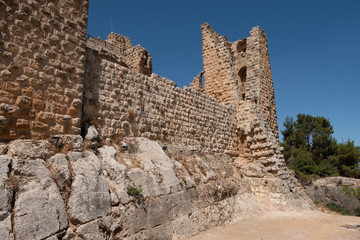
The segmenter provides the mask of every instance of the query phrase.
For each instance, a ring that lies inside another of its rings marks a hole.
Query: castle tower
[[[278,138],[278,127],[277,123],[275,99],[266,35],[262,29],[258,26],[253,28],[250,33],[250,37],[230,43],[225,36],[221,36],[214,31],[207,22],[201,26],[202,30],[203,52],[204,82],[204,89],[206,93],[212,96],[225,104],[247,101],[255,103],[259,106],[262,113],[266,119],[266,123],[273,133],[276,138]]]
[[[239,101],[239,91],[237,82],[237,78],[235,74],[233,57],[231,48],[231,44],[227,41],[226,37],[220,35],[215,32],[207,22],[201,26],[202,32],[202,40],[203,44],[202,49],[203,53],[204,81],[204,89],[207,94],[219,100],[227,105],[228,103]]]
[[[278,131],[276,107],[274,90],[271,70],[266,33],[261,29],[258,25],[251,30],[250,35],[247,39],[247,61],[246,68],[247,66],[246,77],[246,100],[250,100],[256,102],[260,106],[261,110],[265,117],[268,125],[276,138],[278,139]]]

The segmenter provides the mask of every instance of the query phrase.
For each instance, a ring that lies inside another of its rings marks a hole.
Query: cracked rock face
[[[73,171],[73,180],[71,188],[71,193],[69,198],[68,207],[69,207],[68,211],[70,219],[73,223],[86,223],[99,217],[107,215],[111,211],[110,198],[108,184],[102,173],[102,169],[100,160],[95,154],[87,150],[82,157],[72,160],[71,164]]]
[[[69,139],[61,144],[42,141],[17,140],[7,145],[8,153],[0,156],[0,240],[29,239],[61,240],[156,239],[185,238],[226,222],[248,218],[266,208],[308,208],[301,194],[294,192],[295,187],[290,187],[286,181],[274,177],[270,178],[264,175],[261,165],[253,163],[245,167],[229,164],[231,160],[227,155],[213,155],[188,152],[186,146],[175,145],[165,149],[157,142],[144,138],[127,138],[123,139],[129,148],[123,148],[119,145],[97,147],[81,151],[85,144],[69,148],[67,153],[62,146],[71,144],[70,140],[80,138],[59,135],[59,139]],[[135,192],[129,192],[129,185],[137,188]]]
[[[12,191],[12,187],[8,176],[10,172],[9,165],[10,167],[11,160],[8,156],[4,155],[0,155],[0,211],[0,239],[8,240],[9,239],[13,239],[11,220],[11,213]]]
[[[50,172],[46,166],[45,161],[39,158],[33,159],[27,159],[15,158],[13,161],[14,176],[19,183],[19,188],[16,194],[14,215],[16,238],[19,239],[43,239],[67,228],[68,224],[64,203],[57,186],[53,180]]]

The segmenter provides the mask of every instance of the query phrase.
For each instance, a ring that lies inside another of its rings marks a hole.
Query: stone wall
[[[203,55],[204,79],[204,89],[207,94],[217,99],[226,104],[238,102],[239,100],[239,92],[236,75],[235,75],[233,59],[231,49],[231,45],[224,36],[221,36],[214,31],[208,23],[201,25],[202,33],[202,39],[203,45],[202,47]]]
[[[247,87],[246,99],[255,102],[260,105],[262,112],[263,113],[268,126],[276,138],[278,138],[278,130],[275,97],[268,50],[267,39],[266,35],[262,29],[257,26],[252,29],[250,33],[251,35],[247,40]]]
[[[238,145],[236,117],[234,105],[225,106],[209,96],[189,88],[183,90],[177,87],[176,83],[154,74],[150,77],[122,66],[118,63],[109,59],[107,55],[88,47],[85,83],[84,110],[84,121],[97,126],[102,137],[113,139],[128,136],[139,136],[166,141],[182,143],[187,145],[200,146],[207,152],[226,152],[234,155],[238,155]]]
[[[150,55],[146,49],[139,45],[127,50],[125,53],[125,57],[127,66],[131,69],[135,71],[146,75],[149,76],[152,74],[152,60]]]
[[[17,1],[0,1],[0,91],[0,140],[23,138],[46,138],[54,134],[78,134],[80,130],[85,54],[87,21],[88,11],[88,0],[82,1],[66,0],[44,1],[33,1],[19,0]]]
[[[132,44],[130,38],[112,32],[112,33],[109,34],[106,40],[106,42],[107,42],[113,45],[118,48],[122,49],[125,51],[131,48],[132,48]]]
[[[140,45],[133,47],[129,38],[115,33],[110,33],[106,40],[102,40],[101,38],[88,38],[87,43],[88,47],[99,51],[102,55],[113,61],[118,63],[123,66],[140,73],[150,76],[152,72],[152,59],[150,53],[144,48]]]

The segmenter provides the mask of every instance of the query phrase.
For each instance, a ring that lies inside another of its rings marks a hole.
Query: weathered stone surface
[[[68,228],[68,229],[62,239],[63,240],[71,240],[76,236],[74,232],[71,228]]]
[[[16,194],[14,215],[16,238],[19,239],[42,239],[52,235],[57,232],[64,229],[68,226],[67,216],[65,210],[64,203],[62,199],[58,188],[53,180],[49,170],[47,168],[43,159],[38,158],[34,159],[29,158],[25,159],[13,158],[13,162],[14,176],[18,182],[19,186],[18,190]],[[28,152],[38,150],[36,144],[35,147],[27,150]]]
[[[301,188],[293,188],[291,189],[286,181],[276,178],[254,178],[250,180],[252,192],[263,209],[295,209],[299,208],[306,209],[314,209],[315,206],[310,199],[303,193]]]
[[[10,172],[9,167],[11,163],[11,159],[5,155],[0,155],[0,239],[8,240],[13,239],[11,219],[11,213],[12,209],[11,204],[13,197],[13,188],[10,182],[9,176]]]
[[[0,239],[5,240],[13,240],[14,238],[12,231],[11,220],[11,215],[8,215],[8,217],[0,221]]]
[[[58,237],[56,236],[52,236],[45,239],[46,240],[58,240]]]
[[[62,192],[68,190],[70,186],[71,182],[71,178],[70,173],[68,166],[68,162],[65,154],[56,154],[49,159],[47,160],[48,166],[49,166],[53,176],[53,178],[56,182]]]
[[[305,187],[305,191],[310,198],[315,202],[325,205],[329,203],[335,203],[343,205],[345,208],[352,209],[356,208],[360,206],[360,200],[352,193],[356,193],[356,189],[360,189],[360,180],[358,179],[342,177],[326,177],[328,178],[319,179],[314,181],[310,184]]]
[[[112,205],[117,205],[119,200],[120,200],[123,205],[129,202],[129,197],[126,191],[127,183],[125,179],[126,167],[125,165],[119,163],[115,158],[117,152],[114,147],[105,146],[98,149],[99,153],[99,157],[101,161],[103,169],[104,175],[107,179],[110,187]]]
[[[73,223],[86,223],[99,217],[107,215],[111,210],[109,189],[108,184],[104,176],[103,177],[101,162],[95,154],[89,151],[86,151],[81,158],[71,159],[71,164],[73,171],[73,178],[71,188],[71,192],[68,203],[68,212],[70,219]]]
[[[95,127],[96,126],[92,125],[87,129],[87,133],[85,137],[85,140],[92,141],[96,140],[99,136],[98,132]]]
[[[144,197],[149,197],[149,196],[153,197],[158,196],[162,194],[161,189],[159,185],[155,175],[154,174],[150,172],[148,173],[138,168],[134,168],[129,171],[128,171],[127,175],[131,181],[133,183],[128,185],[131,186],[137,189],[141,189]]]
[[[96,220],[86,224],[82,225],[77,229],[76,233],[77,237],[74,239],[93,240],[104,240],[108,239],[108,233],[106,232],[110,227],[110,222],[101,220]]]
[[[34,142],[30,140],[14,140],[9,146],[9,151],[11,155],[13,158],[28,159],[33,159],[38,158],[45,159],[51,153],[49,150],[48,146],[49,146],[47,141],[34,141]]]
[[[9,175],[10,171],[9,167],[11,163],[11,159],[8,156],[4,155],[0,155],[0,221],[4,220],[6,218],[10,215],[11,211],[12,191],[13,190],[9,179]]]
[[[12,187],[2,192],[3,218],[0,222],[0,236],[6,239],[12,239],[13,235],[18,239],[55,239],[61,236],[64,239],[127,239],[146,238],[167,239],[171,237],[184,238],[200,232],[211,227],[231,221],[246,219],[266,209],[277,209],[312,208],[294,182],[273,177],[243,177],[242,172],[237,172],[240,163],[229,164],[231,158],[226,155],[217,155],[201,154],[201,150],[194,153],[182,145],[177,146],[169,144],[167,149],[157,142],[141,138],[126,138],[118,145],[96,148],[99,158],[91,151],[73,151],[66,154],[58,153],[45,160],[53,146],[40,141],[17,140],[10,144],[8,154],[0,157],[1,180],[7,184],[10,174],[16,192],[15,205],[13,209],[11,205]],[[256,162],[249,166],[251,173],[255,167],[266,168],[277,166],[277,159],[267,159],[260,163]],[[130,185],[143,191],[139,194],[131,194],[126,191]],[[68,229],[68,220],[73,224]],[[11,212],[14,214],[12,227]],[[66,202],[67,216],[64,204]],[[121,148],[126,145],[126,149]]]
[[[159,182],[159,184],[154,184],[160,186],[160,194],[168,194],[182,190],[179,184],[180,180],[176,175],[174,168],[174,164],[170,161],[169,157],[165,154],[160,145],[155,142],[145,138],[137,138],[135,144],[139,148],[138,152],[135,156],[139,161],[144,170],[144,172],[148,173],[146,178],[143,178],[142,182],[145,183],[148,181],[144,179],[148,178]],[[147,185],[144,185],[145,191],[152,192],[154,188],[149,187],[147,190]],[[132,178],[135,183],[142,185],[138,179]],[[138,171],[140,179],[143,175]],[[135,174],[131,174],[131,176],[135,176]]]
[[[247,177],[256,177],[260,178],[264,177],[263,166],[263,165],[259,163],[253,163],[255,162],[247,164],[243,167],[244,173]]]
[[[57,150],[61,150],[65,152],[72,151],[82,151],[83,145],[83,138],[79,135],[54,135],[56,136],[52,136],[50,141]]]
[[[83,67],[86,42],[86,33],[88,6],[88,0],[79,2],[70,0],[65,0],[58,4],[54,4],[50,1],[31,1],[21,0],[17,1],[0,1],[2,23],[0,23],[4,35],[1,42],[1,50],[0,84],[2,88],[0,95],[0,105],[7,104],[5,120],[0,112],[0,139],[5,140],[22,138],[45,139],[52,134],[80,134],[80,122],[75,120],[81,116],[81,107],[75,103],[82,98]],[[7,28],[3,30],[3,21],[7,23]],[[47,32],[46,37],[40,32]]]

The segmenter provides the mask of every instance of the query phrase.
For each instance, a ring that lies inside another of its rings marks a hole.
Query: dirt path
[[[332,213],[325,213],[318,211],[273,211],[266,213],[259,217],[243,221],[230,225],[217,227],[204,232],[198,236],[187,239],[188,240],[262,240],[283,240],[281,239],[291,240],[360,240],[360,217],[344,216]]]

